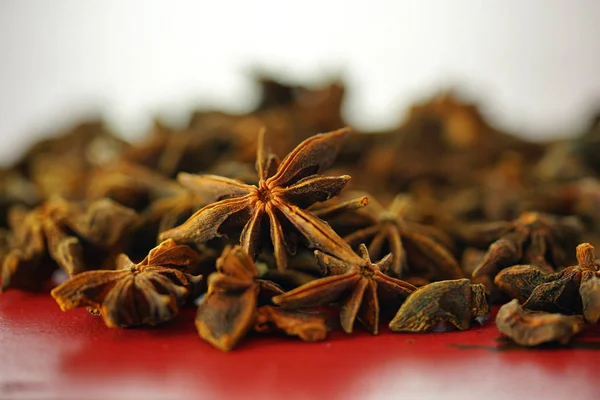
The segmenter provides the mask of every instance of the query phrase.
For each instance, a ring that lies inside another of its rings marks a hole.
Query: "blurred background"
[[[344,119],[359,130],[386,130],[398,125],[412,104],[451,87],[477,103],[486,118],[501,129],[532,138],[560,137],[583,131],[600,104],[600,2],[594,0],[566,1],[557,0],[480,2],[476,1],[299,1],[184,1],[168,2],[143,0],[88,2],[73,0],[4,0],[0,2],[0,163],[5,165],[15,161],[32,142],[90,116],[102,116],[115,131],[133,140],[148,132],[155,115],[176,126],[186,124],[192,109],[210,108],[239,113],[253,109],[259,100],[258,85],[252,76],[255,71],[269,73],[282,81],[314,88],[338,78],[347,86],[342,110]]]

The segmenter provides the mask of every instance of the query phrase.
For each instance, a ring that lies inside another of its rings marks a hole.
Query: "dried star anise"
[[[272,296],[282,293],[281,289],[270,281],[258,279],[258,272],[252,259],[240,246],[232,247],[227,247],[217,262],[217,272],[210,275],[208,279],[208,291],[199,305],[196,317],[196,327],[200,337],[219,349],[225,351],[231,351],[253,326],[256,320],[258,307],[269,303]]]
[[[534,312],[523,309],[516,298],[502,306],[498,312],[496,319],[496,324],[499,331],[510,338],[516,343],[523,346],[534,346],[549,342],[558,342],[562,344],[568,343],[571,338],[582,330],[585,324],[582,316],[573,316],[540,312]]]
[[[467,330],[471,324],[471,320],[485,315],[490,312],[490,307],[486,298],[485,289],[482,284],[471,284],[468,278],[455,280],[435,282],[420,288],[412,293],[402,305],[389,325],[394,332],[426,332],[436,328],[441,324],[448,323],[461,330]]]
[[[350,180],[349,176],[330,177],[317,174],[332,163],[349,129],[341,129],[327,134],[316,135],[301,143],[277,165],[276,159],[265,151],[263,142],[264,134],[260,133],[256,167],[260,178],[258,186],[248,185],[238,181],[217,176],[203,175],[198,176],[184,175],[179,179],[182,184],[197,194],[204,194],[208,197],[216,197],[218,201],[199,210],[184,224],[161,234],[161,239],[171,238],[184,243],[201,243],[213,238],[236,231],[243,227],[240,236],[240,245],[254,259],[262,247],[268,226],[277,266],[281,271],[287,267],[287,254],[295,253],[295,242],[291,232],[297,231],[307,240],[308,245],[329,253],[334,253],[338,244],[337,235],[326,223],[305,209],[317,202],[324,201],[338,194]]]
[[[273,298],[274,303],[286,309],[299,309],[326,306],[336,302],[340,308],[340,322],[344,332],[351,333],[356,319],[373,334],[377,334],[379,330],[380,307],[398,307],[410,293],[417,289],[412,285],[384,274],[392,264],[392,254],[388,255],[376,263],[372,263],[366,247],[362,244],[359,248],[360,257],[353,252],[348,250],[340,251],[341,259],[315,251],[318,261],[332,276],[318,279],[278,296]]]
[[[103,268],[112,263],[126,236],[136,221],[137,213],[106,198],[88,204],[68,202],[61,199],[52,199],[31,211],[17,208],[10,214],[12,232],[9,238],[8,250],[2,264],[2,290],[13,288],[36,290],[50,278],[57,265],[71,276],[87,270]]]
[[[263,306],[258,308],[254,325],[254,330],[261,333],[282,332],[288,335],[297,336],[304,341],[309,342],[324,340],[327,335],[328,330],[325,316],[321,314],[301,312],[293,312],[270,306]]]
[[[86,189],[86,197],[92,200],[107,197],[121,204],[140,211],[147,207],[153,200],[180,194],[183,190],[176,182],[169,180],[166,176],[142,166],[125,161],[121,161],[101,166],[90,172]]]
[[[552,272],[566,260],[567,256],[565,250],[572,241],[576,240],[582,229],[582,225],[576,217],[561,217],[535,212],[524,212],[517,220],[475,224],[468,226],[462,233],[463,240],[467,243],[476,246],[489,246],[488,251],[478,266],[473,272],[474,277],[485,275],[495,276],[502,269],[516,264],[525,263],[532,264],[547,272]]]
[[[453,245],[451,239],[443,232],[435,228],[408,221],[404,216],[405,196],[398,195],[394,200],[387,211],[372,198],[368,206],[355,211],[356,216],[362,219],[361,225],[352,233],[343,237],[353,248],[365,242],[369,244],[368,248],[371,256],[380,258],[389,252],[394,256],[389,272],[392,276],[412,278],[416,277],[431,280],[463,278],[463,273],[458,263],[448,248]],[[337,222],[331,221],[334,226]]]
[[[595,259],[594,247],[588,243],[578,245],[576,250],[578,265],[569,267],[557,273],[547,274],[536,266],[528,265],[520,265],[505,269],[495,277],[495,283],[503,290],[513,297],[521,302],[526,309],[569,314],[583,314],[587,321],[594,324],[600,320],[600,261]]]
[[[135,264],[124,254],[120,254],[116,262],[116,270],[101,270],[82,272],[52,290],[51,294],[64,311],[86,306],[94,313],[99,313],[107,326],[123,328],[141,325],[156,325],[172,319],[178,313],[179,307],[195,289],[203,277],[190,275],[187,271],[198,259],[198,254],[188,246],[178,245],[172,240],[167,240],[150,251],[148,255],[142,262]]]

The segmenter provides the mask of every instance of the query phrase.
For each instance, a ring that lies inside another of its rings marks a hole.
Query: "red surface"
[[[155,328],[116,330],[105,328],[101,319],[91,315],[84,309],[63,313],[47,294],[33,295],[13,291],[0,295],[0,399],[89,399],[288,398],[361,398],[480,399],[533,398],[556,399],[574,398],[578,400],[599,398],[598,369],[600,358],[600,330],[588,331],[569,348],[521,349],[501,341],[492,321],[466,332],[450,332],[430,334],[395,334],[385,331],[376,338],[358,328],[354,336],[335,331],[326,342],[307,344],[291,338],[250,337],[231,353],[223,354],[198,338],[193,324],[194,308],[187,308],[171,323]]]

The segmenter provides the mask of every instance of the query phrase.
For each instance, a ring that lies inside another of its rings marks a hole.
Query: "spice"
[[[196,317],[196,327],[200,337],[219,349],[225,351],[231,351],[253,326],[257,315],[257,308],[262,305],[270,304],[270,300],[272,296],[282,293],[281,289],[270,281],[258,279],[258,271],[253,261],[241,246],[226,247],[217,262],[217,272],[210,275],[208,279],[208,291],[199,305]]]
[[[503,271],[496,277],[495,282],[499,287],[513,297],[521,301],[526,309],[569,314],[582,314],[589,323],[596,324],[600,318],[600,261],[595,259],[594,247],[588,243],[578,245],[576,250],[578,265],[568,267],[559,272],[552,274],[547,274],[535,266],[527,265],[511,267]]]
[[[264,132],[260,133],[256,167],[260,178],[258,186],[248,185],[238,181],[216,176],[205,175],[196,176],[184,175],[179,179],[181,183],[197,194],[206,193],[207,197],[216,197],[218,201],[199,210],[184,224],[161,234],[161,239],[171,238],[184,243],[201,243],[243,227],[240,237],[240,245],[254,259],[263,246],[263,237],[268,223],[277,266],[281,270],[286,269],[288,254],[295,254],[294,237],[290,234],[294,230],[301,234],[307,241],[309,245],[329,253],[336,252],[337,235],[327,224],[305,209],[317,202],[326,200],[338,194],[350,180],[350,176],[328,177],[317,174],[332,163],[348,130],[342,129],[330,133],[313,136],[296,147],[281,163],[277,163],[275,156],[267,153],[264,144]]]
[[[426,332],[437,328],[440,324],[448,323],[462,331],[470,328],[472,320],[484,316],[490,312],[490,306],[486,298],[484,285],[480,284],[470,284],[468,279],[454,280],[435,282],[420,288],[412,293],[402,305],[389,325],[394,332]]]
[[[354,232],[343,237],[353,248],[363,243],[368,243],[369,253],[374,257],[382,257],[389,252],[394,256],[389,272],[392,276],[401,277],[416,277],[431,280],[463,278],[463,273],[458,263],[448,248],[453,245],[451,239],[443,232],[430,226],[421,225],[407,220],[403,217],[404,213],[405,197],[399,194],[386,211],[375,199],[370,199],[370,203],[367,207],[356,210],[357,217],[362,218],[362,226],[357,227]]]
[[[410,293],[416,289],[412,284],[390,277],[385,274],[392,263],[393,256],[389,255],[376,263],[372,263],[366,247],[362,244],[359,248],[360,257],[352,252],[344,252],[341,259],[316,251],[315,253],[319,262],[328,272],[331,276],[315,280],[286,293],[273,298],[274,303],[288,309],[301,309],[326,306],[336,302],[340,309],[340,320],[343,330],[348,333],[352,333],[355,320],[358,318],[362,325],[373,334],[377,334],[379,330],[379,319],[381,306],[398,307]]]
[[[536,346],[544,343],[553,342],[564,344],[568,343],[572,337],[581,331],[584,326],[583,318],[579,316],[570,316],[559,314],[553,314],[542,312],[533,312],[525,310],[521,307],[517,299],[513,299],[511,302],[502,306],[499,311],[496,318],[496,324],[500,332],[507,336],[516,343],[523,346]]]
[[[151,251],[142,262],[135,264],[125,254],[121,254],[116,262],[116,270],[112,271],[104,270],[88,271],[75,276],[52,290],[52,295],[63,311],[71,310],[80,307],[88,307],[93,313],[101,315],[106,325],[112,328],[123,328],[144,325],[156,325],[171,320],[178,312],[179,308],[187,298],[189,294],[194,292],[202,277],[190,275],[186,270],[198,260],[198,254],[187,246],[177,245],[173,240],[166,240]]]
[[[105,268],[111,264],[137,219],[135,212],[108,199],[102,199],[88,204],[69,202],[58,198],[49,201],[31,211],[20,208],[14,208],[10,216],[12,232],[8,240],[8,248],[2,264],[2,290],[13,288],[29,290],[37,290],[47,281],[58,266],[71,276],[92,269]]]
[[[282,332],[291,336],[297,336],[302,340],[308,342],[320,341],[326,338],[328,329],[325,316],[321,314],[301,312],[292,312],[269,306],[263,306],[257,309],[256,318],[254,325],[254,330],[263,333]]]
[[[489,245],[487,252],[480,264],[473,272],[474,277],[485,275],[495,276],[501,269],[518,264],[532,264],[547,272],[552,272],[566,260],[567,256],[565,251],[570,242],[577,239],[583,228],[578,219],[573,217],[561,217],[535,212],[522,213],[517,220],[484,223],[470,225],[461,233],[464,241],[475,246],[482,245]]]

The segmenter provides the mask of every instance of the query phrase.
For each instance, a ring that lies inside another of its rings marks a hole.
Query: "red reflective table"
[[[224,354],[197,338],[193,321],[195,308],[185,308],[174,321],[156,328],[117,330],[106,328],[100,318],[91,315],[84,309],[63,313],[48,294],[32,294],[10,291],[0,296],[0,399],[109,399],[280,398],[343,398],[464,399],[468,398],[493,399],[522,398],[569,399],[599,399],[598,366],[600,359],[600,329],[590,328],[568,347],[549,347],[534,350],[518,348],[501,339],[492,320],[465,332],[449,332],[430,334],[395,334],[385,329],[377,338],[357,328],[353,336],[333,331],[327,341],[318,343],[302,343],[293,338],[255,336],[247,339],[232,353]]]

